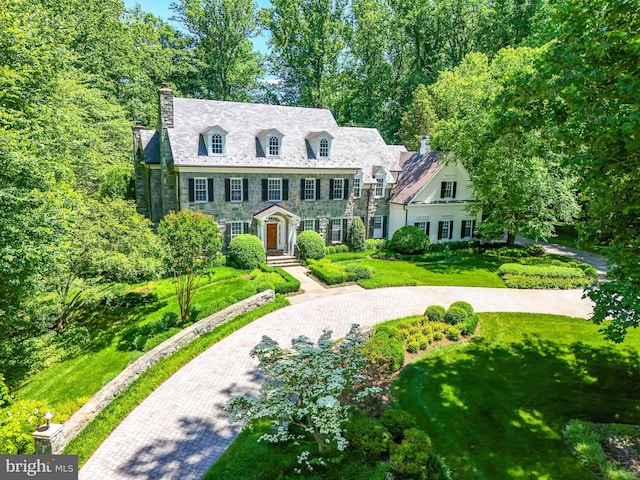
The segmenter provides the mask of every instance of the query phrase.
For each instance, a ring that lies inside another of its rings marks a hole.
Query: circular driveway
[[[427,306],[437,304],[446,307],[456,300],[468,301],[478,312],[489,311],[546,313],[587,318],[592,312],[591,302],[582,298],[582,290],[527,290],[457,287],[399,287],[356,292],[316,299],[286,307],[257,320],[214,345],[182,368],[157,389],[123,420],[80,470],[80,480],[155,479],[199,479],[228,446],[239,432],[239,426],[229,424],[224,405],[234,395],[254,394],[258,392],[261,376],[248,352],[261,340],[262,335],[266,335],[287,346],[291,338],[304,335],[315,341],[324,329],[333,330],[333,339],[343,336],[353,323],[370,326],[383,321],[422,313]]]

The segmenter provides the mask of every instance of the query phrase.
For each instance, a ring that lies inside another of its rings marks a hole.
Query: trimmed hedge
[[[388,240],[384,239],[366,239],[365,242],[365,249],[368,250],[386,250],[388,245]]]
[[[325,243],[322,237],[316,232],[311,230],[307,230],[302,232],[297,236],[296,241],[299,251],[300,257],[305,260],[310,259],[318,260],[325,256]]]
[[[498,274],[503,275],[507,274],[514,275],[521,275],[536,276],[546,278],[583,278],[585,275],[584,271],[578,268],[568,267],[557,265],[541,264],[543,265],[525,265],[514,263],[507,263],[500,266]]]
[[[275,285],[274,288],[275,293],[282,294],[286,294],[296,292],[298,292],[301,286],[300,281],[281,268],[268,266],[264,264],[260,264],[260,270],[266,273],[276,273],[282,277],[285,281],[285,283]]]
[[[537,276],[521,275],[513,275],[507,274],[502,276],[502,278],[508,288],[529,289],[574,289],[583,288],[592,285],[596,280],[588,277],[578,278],[546,278]]]
[[[419,228],[411,225],[407,225],[400,228],[394,232],[392,239],[389,245],[391,249],[397,252],[409,254],[422,253],[428,250],[430,245],[429,237]]]
[[[346,272],[342,266],[325,261],[315,262],[309,264],[308,267],[312,274],[327,285],[335,285],[347,282],[351,282],[356,280],[356,274],[352,272]]]
[[[595,282],[595,276],[587,274],[586,271],[592,272],[589,268],[577,266],[578,267],[565,266],[557,261],[553,264],[524,265],[513,263],[503,264],[499,270],[499,274],[507,286],[511,288],[547,289],[554,288],[562,289],[581,288],[591,285]]]
[[[247,269],[252,270],[257,268],[266,261],[266,253],[262,242],[257,236],[249,234],[242,234],[232,238],[227,248],[227,262],[236,267],[242,269]]]

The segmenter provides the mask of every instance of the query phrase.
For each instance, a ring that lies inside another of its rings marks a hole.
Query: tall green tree
[[[553,107],[553,116],[546,124],[550,130],[568,150],[568,163],[578,168],[581,179],[580,186],[586,203],[587,217],[579,226],[583,237],[608,242],[606,253],[612,264],[607,282],[593,288],[588,294],[596,303],[593,319],[598,324],[610,318],[614,321],[604,328],[605,336],[615,341],[623,341],[628,328],[640,325],[640,168],[640,77],[637,72],[640,61],[640,10],[636,2],[625,0],[566,0],[555,4],[552,17],[556,38],[547,47],[539,63],[539,75],[532,79],[539,87],[531,98],[525,99],[530,105],[539,95]]]
[[[411,104],[403,114],[400,127],[398,134],[400,142],[410,150],[415,151],[419,149],[422,137],[430,133],[437,118],[433,106],[433,101],[427,89],[424,85],[419,85],[413,94],[413,100]]]
[[[167,271],[173,273],[180,310],[180,321],[187,321],[193,292],[198,286],[198,276],[205,274],[214,264],[219,255],[222,244],[222,238],[217,224],[212,218],[202,213],[189,210],[184,210],[164,216],[158,227],[158,233],[163,242],[165,263]]]
[[[259,55],[252,50],[251,39],[259,33],[258,17],[256,4],[251,0],[180,0],[180,3],[172,3],[172,9],[177,13],[177,17],[194,38],[195,70],[192,75],[191,81],[182,86],[183,91],[198,98],[244,101],[249,100],[249,92],[256,87],[258,78],[262,73]]]
[[[570,222],[579,213],[574,193],[574,177],[562,164],[562,152],[557,150],[554,139],[540,129],[529,130],[529,112],[514,108],[506,109],[501,97],[516,86],[512,78],[533,71],[535,59],[540,51],[528,48],[504,49],[490,64],[484,54],[469,54],[458,67],[442,75],[431,90],[436,108],[442,118],[434,125],[434,142],[439,148],[453,153],[453,159],[460,161],[470,172],[474,201],[469,208],[471,213],[482,211],[485,217],[477,229],[478,234],[489,239],[501,238],[506,230],[508,244],[512,246],[518,233],[535,238],[544,239],[553,233],[555,223]]]
[[[271,53],[268,59],[270,73],[282,81],[284,97],[282,102],[313,107],[326,107],[330,105],[336,88],[336,79],[340,69],[340,55],[344,48],[345,20],[347,0],[273,0],[270,8],[265,9],[262,14],[264,24],[270,35],[269,42]]]

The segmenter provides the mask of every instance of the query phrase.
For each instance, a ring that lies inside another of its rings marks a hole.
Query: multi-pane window
[[[452,236],[452,232],[453,222],[448,220],[444,220],[446,221],[440,221],[439,223],[438,234],[438,239],[450,239]]]
[[[194,178],[194,197],[195,203],[203,203],[207,202],[207,178]]]
[[[414,225],[421,230],[426,234],[429,235],[429,222],[427,221],[419,221],[414,223]]]
[[[239,202],[243,201],[243,186],[241,178],[232,178],[229,183],[230,189],[230,201],[235,202]]]
[[[230,227],[231,229],[230,233],[231,238],[232,238],[239,235],[243,233],[243,229],[244,225],[243,222],[231,222]]]
[[[282,179],[277,179],[269,178],[268,181],[268,190],[267,188],[268,195],[267,197],[268,201],[282,201]]]
[[[313,219],[305,219],[303,225],[303,230],[310,230],[314,231],[315,229],[315,220]]]
[[[376,178],[375,195],[377,198],[383,197],[384,193],[384,179],[383,177],[379,177],[377,176]]]
[[[473,220],[462,220],[461,238],[465,238],[472,237],[473,235]]]
[[[269,155],[272,156],[277,156],[279,155],[280,147],[280,140],[278,137],[274,136],[270,136],[268,139],[268,145]]]
[[[336,218],[331,220],[331,239],[332,243],[338,243],[342,241],[342,230],[343,222],[341,218]]]
[[[217,133],[216,133],[212,135],[211,140],[211,152],[214,154],[222,154],[223,152],[223,138],[221,134]]]
[[[445,181],[441,183],[441,187],[440,198],[455,198],[456,194],[456,182],[450,181]]]
[[[333,187],[332,198],[335,199],[344,199],[344,179],[334,179],[333,183]]]
[[[354,177],[353,182],[353,188],[354,198],[360,198],[361,196],[361,178],[359,177]]]
[[[329,155],[329,142],[328,140],[324,138],[320,140],[319,149],[319,157],[328,157]]]
[[[304,197],[303,195],[304,200],[315,200],[316,198],[316,179],[305,179],[304,184]]]

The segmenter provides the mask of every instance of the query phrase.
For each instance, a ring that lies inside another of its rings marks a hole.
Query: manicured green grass
[[[506,260],[486,255],[476,254],[462,254],[428,262],[412,262],[396,260],[366,259],[349,261],[348,264],[355,263],[360,264],[373,268],[375,272],[370,279],[362,279],[357,282],[366,289],[385,287],[409,285],[458,286],[491,287],[507,288],[497,272],[500,266]]]
[[[159,292],[157,302],[131,308],[101,306],[85,313],[81,321],[91,334],[91,343],[75,356],[48,368],[33,376],[14,393],[17,399],[31,399],[45,402],[55,414],[57,421],[64,421],[103,386],[124,369],[128,363],[143,354],[134,350],[131,341],[136,328],[146,323],[161,319],[165,312],[179,313],[176,296],[169,293],[173,286],[170,278],[159,281],[135,287],[133,290]],[[207,281],[211,282],[195,291],[192,302],[198,312],[197,318],[203,318],[255,293],[246,271],[220,267]],[[156,344],[176,331],[168,331],[154,339]]]
[[[290,305],[287,299],[280,297],[276,297],[275,301],[257,309],[241,315],[200,337],[175,353],[165,358],[151,367],[117,397],[73,440],[66,447],[64,453],[78,455],[80,466],[84,463],[100,444],[122,420],[130,412],[156,388],[180,368],[208,348],[227,336],[258,318],[278,309]]]
[[[640,331],[633,331],[622,346],[605,343],[594,325],[583,319],[546,315],[499,313],[480,313],[481,328],[478,337],[469,342],[434,350],[404,369],[392,388],[392,396],[396,405],[414,414],[458,479],[593,479],[571,453],[563,438],[563,428],[572,417],[597,422],[640,423]]]
[[[284,444],[273,444],[257,440],[262,435],[271,429],[269,422],[263,422],[255,425],[253,429],[245,429],[203,476],[203,480],[298,480],[302,478],[309,480],[385,480],[386,465],[382,462],[372,466],[364,463],[359,457],[346,455],[340,463],[336,464],[328,463],[327,468],[317,467],[315,472],[305,472],[301,474],[294,474],[294,468],[301,466],[296,463],[296,456],[302,451],[309,448],[308,444],[296,446],[290,443]]]

